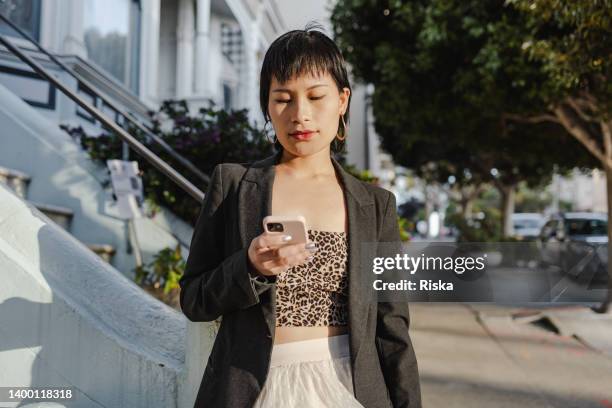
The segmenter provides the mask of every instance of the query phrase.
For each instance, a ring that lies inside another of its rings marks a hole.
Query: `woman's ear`
[[[342,91],[341,93],[340,91],[340,115],[344,115],[345,114],[348,107],[348,103],[351,91],[348,87],[344,87]]]

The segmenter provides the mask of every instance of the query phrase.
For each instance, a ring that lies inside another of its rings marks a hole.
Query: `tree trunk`
[[[427,231],[425,235],[428,238],[430,238],[431,227],[430,224],[430,216],[432,212],[433,208],[431,196],[431,192],[429,186],[430,185],[425,185],[424,189],[425,203],[424,209],[425,211],[425,219],[427,227]]]
[[[473,199],[474,198],[465,198],[461,200],[461,214],[462,218],[466,220],[472,217]]]
[[[607,254],[608,260],[606,265],[608,274],[608,286],[605,300],[595,311],[602,313],[606,313],[610,311],[610,305],[612,302],[612,244],[612,224],[610,221],[610,216],[612,213],[612,169],[604,165],[604,167],[606,174],[607,198],[608,221],[607,230],[608,239],[607,250]]]
[[[461,208],[461,215],[465,220],[472,218],[474,200],[478,198],[483,189],[482,183],[477,185],[468,185],[460,188],[460,196],[459,200]]]
[[[504,238],[512,236],[514,232],[512,220],[512,214],[514,213],[515,203],[515,199],[516,183],[511,185],[504,186],[499,189],[502,197],[501,206],[501,215],[502,237]]]

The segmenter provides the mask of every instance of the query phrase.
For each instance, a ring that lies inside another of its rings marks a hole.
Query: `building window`
[[[242,33],[239,27],[225,23],[221,23],[221,50],[222,52],[234,66],[239,67],[241,63],[243,53],[242,52],[243,43],[242,38]]]
[[[85,0],[84,37],[88,58],[123,84],[129,87],[134,93],[138,94],[138,79],[140,38],[139,34],[140,26],[140,2],[133,0]]]
[[[36,40],[40,41],[40,20],[41,0],[0,0],[0,14],[6,17],[12,22],[29,34]],[[13,36],[22,37],[5,23],[0,22],[0,34],[7,34]]]
[[[223,105],[225,110],[228,111],[232,108],[232,90],[230,86],[226,84],[223,84]]]

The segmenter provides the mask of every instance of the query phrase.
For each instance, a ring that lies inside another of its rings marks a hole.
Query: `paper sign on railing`
[[[119,212],[121,218],[129,219],[142,217],[143,189],[142,179],[139,175],[138,163],[134,161],[111,160],[107,160],[107,165],[110,171],[112,184],[114,193],[117,199],[117,205]]]

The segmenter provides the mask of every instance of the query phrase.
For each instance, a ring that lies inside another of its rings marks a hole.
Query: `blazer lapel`
[[[347,209],[348,225],[348,275],[349,297],[349,339],[352,361],[356,359],[367,320],[371,301],[369,295],[368,281],[361,271],[360,260],[361,244],[367,242],[375,242],[376,232],[374,202],[371,196],[361,182],[344,170],[335,159],[331,156],[332,163],[343,184],[344,196]],[[274,165],[280,163],[281,151],[262,160],[254,162],[247,171],[239,188],[238,201],[239,224],[242,247],[248,247],[253,238],[263,233],[262,219],[271,213],[272,195],[272,189],[275,173]],[[271,292],[270,302],[262,302],[262,309],[269,332],[273,339],[275,329],[275,322],[276,297],[275,286]]]
[[[363,332],[367,325],[368,314],[371,309],[371,301],[369,296],[371,292],[367,286],[369,281],[363,274],[361,266],[361,244],[367,242],[374,242],[376,238],[376,232],[374,202],[371,196],[361,182],[344,170],[340,164],[332,156],[332,162],[338,173],[344,186],[344,195],[347,208],[348,226],[348,281],[349,303],[348,311],[349,325],[349,342],[351,353],[351,360],[354,365],[360,349]]]
[[[272,193],[272,185],[274,178],[274,165],[280,161],[282,151],[262,160],[254,162],[247,170],[242,182],[240,184],[238,198],[238,209],[240,236],[242,248],[248,248],[252,240],[264,232],[262,222],[263,218],[271,213]],[[269,302],[262,302],[261,304],[263,315],[270,335],[274,340],[275,329],[276,289],[275,284],[269,292]]]
[[[253,238],[263,233],[262,219],[271,213],[272,186],[274,178],[274,165],[280,161],[280,152],[262,160],[254,162],[247,170],[239,187],[238,204],[240,236],[243,247],[248,247]]]

